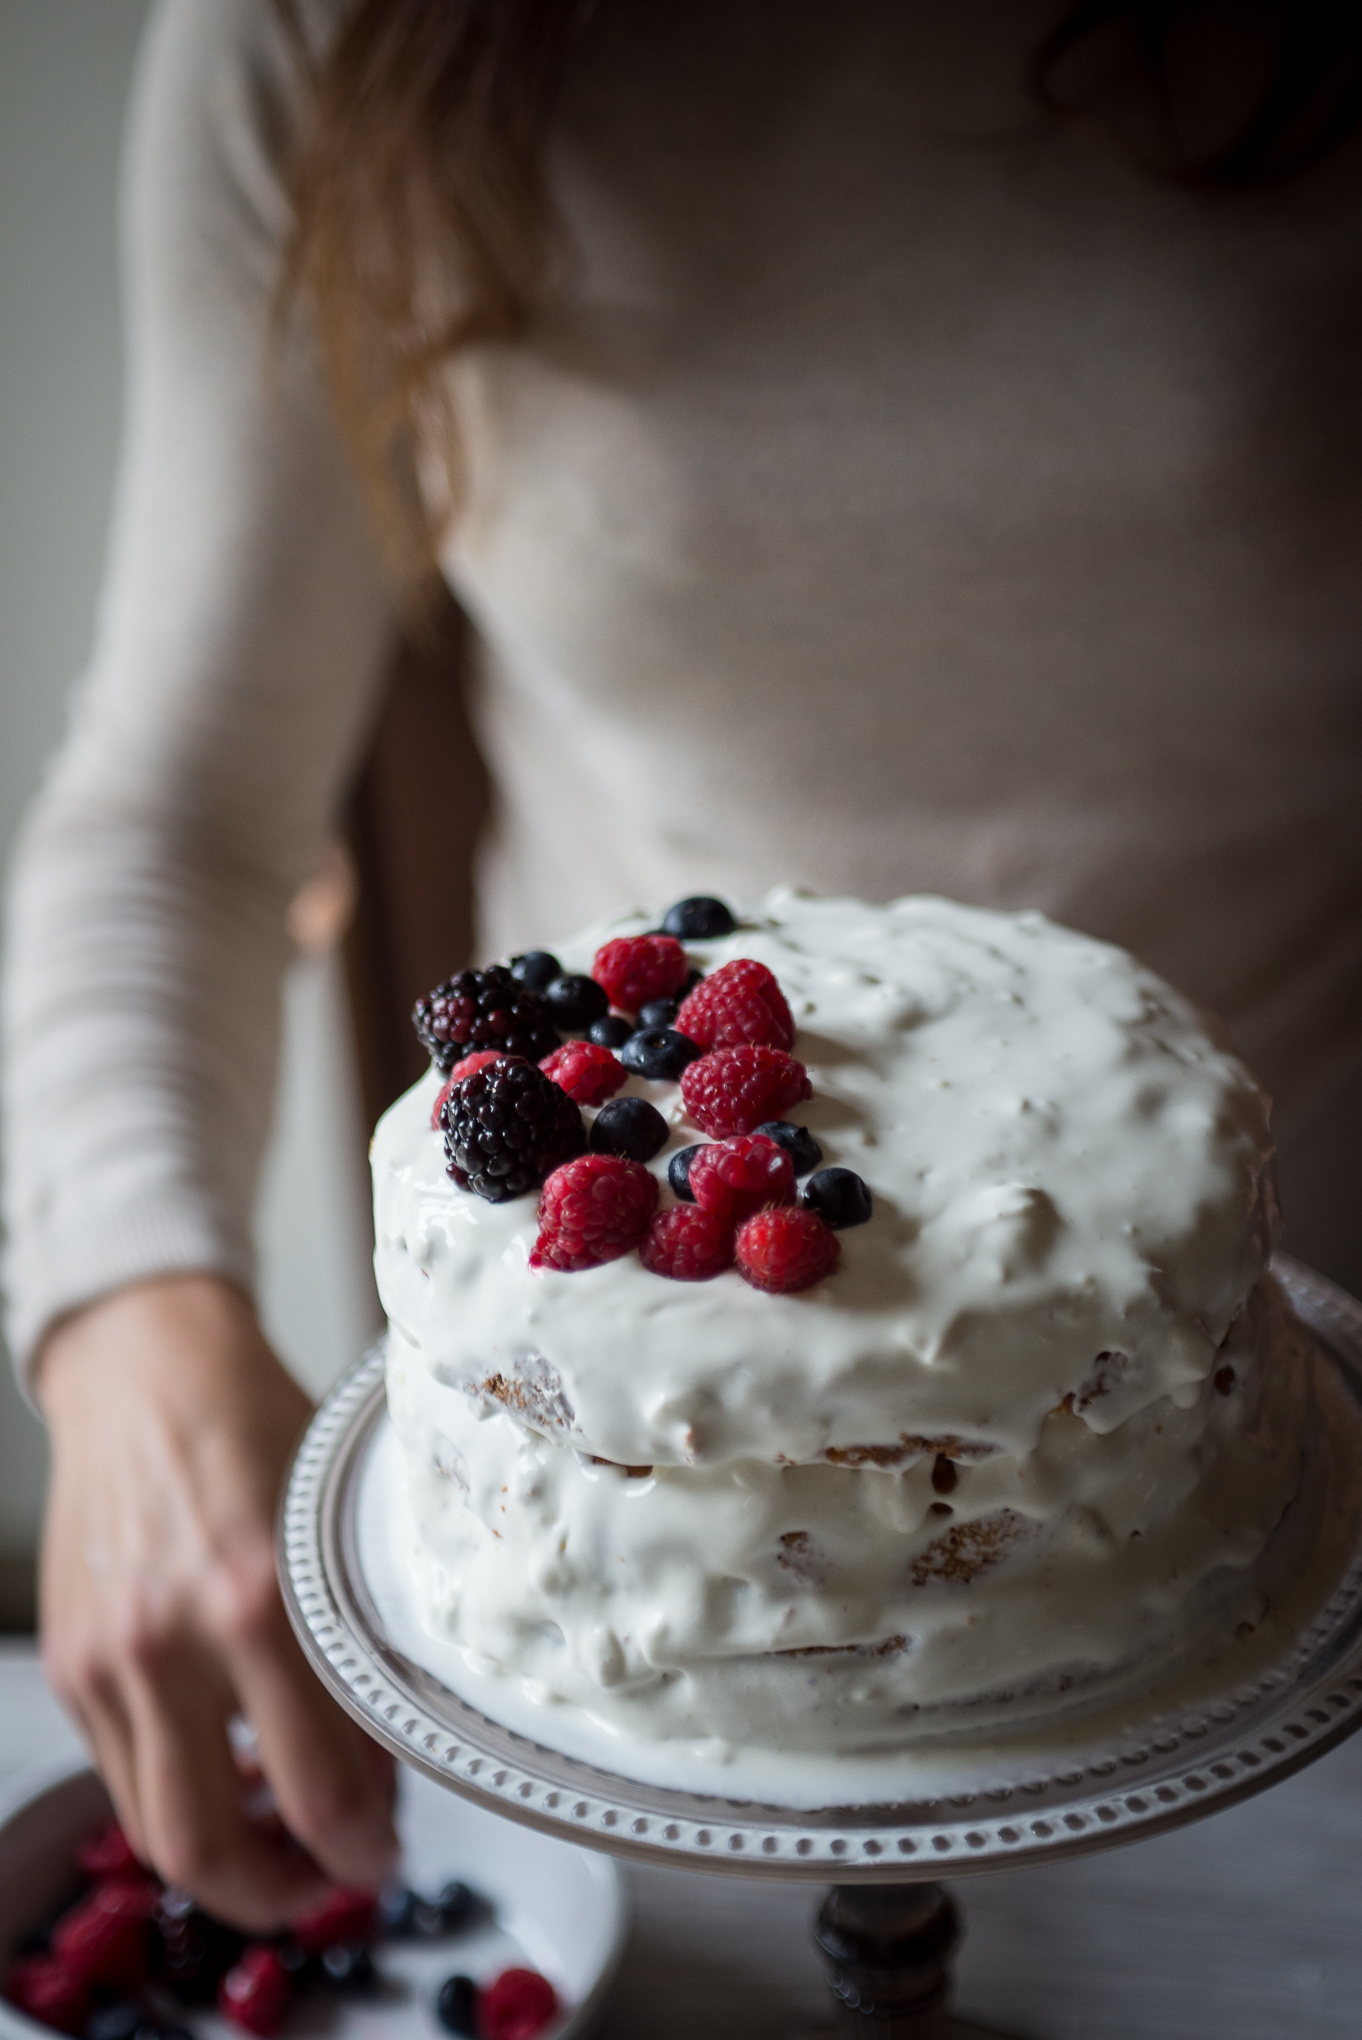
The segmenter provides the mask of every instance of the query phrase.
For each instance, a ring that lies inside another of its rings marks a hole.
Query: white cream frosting
[[[843,1235],[840,1270],[808,1293],[771,1297],[729,1273],[702,1285],[651,1276],[634,1255],[582,1273],[531,1272],[535,1199],[492,1206],[452,1185],[429,1113],[440,1081],[432,1072],[384,1116],[374,1144],[378,1282],[390,1322],[389,1403],[408,1461],[423,1603],[430,1626],[630,1732],[853,1748],[892,1738],[914,1712],[1111,1671],[1205,1621],[1253,1618],[1254,1568],[1299,1482],[1303,1379],[1280,1306],[1252,1295],[1271,1247],[1271,1152],[1263,1094],[1187,1003],[1126,955],[1030,915],[1002,916],[919,898],[876,907],[777,892],[720,941],[687,945],[705,970],[740,954],[768,963],[788,996],[815,1096],[792,1114],[872,1188],[872,1221]],[[676,1087],[629,1081],[675,1128],[653,1167],[664,1185],[669,1152],[695,1138]],[[599,941],[653,924],[642,914],[610,922],[558,950],[567,968],[586,968]]]

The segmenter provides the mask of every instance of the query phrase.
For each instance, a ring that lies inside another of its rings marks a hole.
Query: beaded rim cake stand
[[[533,1741],[473,1708],[391,1645],[358,1566],[356,1500],[365,1454],[385,1413],[382,1350],[377,1348],[333,1390],[316,1414],[299,1448],[278,1520],[278,1559],[286,1607],[304,1649],[324,1685],[377,1742],[447,1787],[521,1822],[619,1855],[692,1869],[836,1884],[817,1935],[845,2009],[852,2009],[837,1977],[835,1945],[853,1943],[889,1964],[894,1947],[930,1943],[943,1978],[956,1932],[944,1892],[910,1918],[847,1916],[840,1944],[836,1902],[856,1885],[875,1886],[880,1908],[918,1904],[892,1887],[1068,1856],[1143,1838],[1208,1815],[1287,1777],[1362,1726],[1362,1540],[1349,1552],[1332,1591],[1287,1652],[1238,1684],[1094,1741],[1077,1715],[1057,1759],[1054,1743],[1000,1775],[994,1750],[987,1770],[949,1794],[901,1804],[832,1807],[813,1812],[645,1785]],[[1284,1256],[1274,1264],[1362,1424],[1362,1307],[1334,1285]],[[940,2031],[924,1998],[898,2016],[886,1997],[876,2009],[863,1995],[859,2010],[878,2015],[883,2038]]]

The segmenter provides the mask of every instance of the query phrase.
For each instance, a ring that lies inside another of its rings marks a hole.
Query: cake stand
[[[1299,1628],[1247,1672],[1228,1650],[1220,1673],[1107,1710],[1056,1717],[1044,1735],[1025,1733],[974,1751],[964,1739],[950,1745],[949,1780],[898,1802],[801,1809],[649,1785],[539,1742],[481,1712],[397,1649],[358,1563],[357,1500],[366,1460],[386,1419],[382,1349],[375,1349],[324,1401],[301,1444],[280,1512],[277,1554],[285,1602],[302,1646],[323,1683],[369,1734],[404,1761],[453,1790],[522,1823],[633,1859],[737,1875],[831,1883],[814,1931],[832,1990],[837,2033],[889,2040],[938,2040],[984,2033],[950,2017],[950,1964],[960,1931],[955,1906],[939,1879],[1076,1854],[1141,1839],[1215,1812],[1290,1775],[1362,1726],[1362,1519],[1340,1473],[1329,1501],[1335,1530],[1322,1590]],[[1330,1437],[1349,1431],[1362,1452],[1362,1306],[1298,1263],[1279,1257],[1275,1268],[1316,1340],[1331,1398]]]

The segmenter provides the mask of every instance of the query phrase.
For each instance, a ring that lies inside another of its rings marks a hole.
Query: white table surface
[[[1362,2035],[1362,1741],[1361,1736],[1297,1777],[1239,1807],[1165,1838],[1050,1867],[962,1880],[953,1887],[968,1926],[959,1968],[959,2010],[1031,2040],[1327,2040]],[[676,1871],[632,1869],[635,1932],[601,2040],[772,2040],[824,2013],[822,1986],[806,1928],[819,1894],[812,1889]],[[0,1643],[0,1791],[14,1786],[21,1773],[79,1755],[79,1745],[47,1691],[31,1646]]]

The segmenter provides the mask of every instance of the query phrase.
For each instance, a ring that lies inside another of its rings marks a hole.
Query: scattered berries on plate
[[[541,1069],[579,1105],[602,1106],[627,1080],[628,1072],[609,1049],[587,1041],[571,1041],[557,1049],[540,1064]]]
[[[690,896],[675,903],[669,908],[662,923],[663,931],[682,940],[699,940],[714,939],[735,931],[736,923],[730,909],[719,899],[708,896]]]
[[[543,998],[514,977],[505,966],[495,965],[483,970],[463,970],[416,1002],[412,1018],[418,1035],[439,1068],[447,1075],[463,1057],[479,1049],[499,1050],[538,1062],[558,1045],[558,1034]]]
[[[436,2014],[440,2024],[449,2032],[466,2040],[475,2040],[478,2033],[478,1991],[473,1979],[466,1974],[450,1975],[441,1985],[436,2000]]]
[[[552,981],[562,974],[562,966],[556,957],[547,951],[535,950],[511,956],[509,964],[510,973],[520,982],[534,991],[542,993]]]
[[[801,1194],[801,1203],[816,1214],[831,1228],[844,1229],[867,1222],[872,1214],[872,1196],[863,1179],[855,1172],[845,1167],[833,1166],[819,1170],[810,1177]]]
[[[587,1031],[587,1038],[598,1045],[612,1049],[620,1049],[636,1030],[632,1021],[621,1015],[607,1014],[601,1018],[593,1021]]]
[[[772,1120],[761,1123],[755,1130],[775,1141],[789,1155],[796,1177],[804,1176],[817,1167],[822,1158],[822,1148],[812,1133],[805,1128],[785,1120]]]
[[[591,977],[575,973],[565,973],[553,980],[543,995],[554,1024],[564,1032],[586,1032],[593,1023],[606,1016],[609,1000],[603,988]]]
[[[524,1195],[541,1183],[551,1171],[585,1147],[585,1130],[578,1106],[552,1078],[530,1063],[500,1059],[475,1072],[453,1088],[440,1113],[449,1173],[459,1185],[493,1203]]]
[[[657,1202],[658,1182],[641,1163],[617,1155],[585,1154],[556,1168],[545,1181],[539,1203],[539,1234],[530,1258],[530,1267],[580,1271],[619,1258],[637,1246],[646,1231]]]
[[[656,1081],[676,1081],[686,1067],[704,1052],[688,1037],[672,1028],[635,1030],[621,1050],[621,1060],[631,1072]]]
[[[755,1133],[718,1140],[701,1147],[690,1167],[688,1181],[690,1193],[696,1205],[712,1213],[732,1227],[767,1206],[793,1204],[795,1197],[795,1174],[789,1155],[766,1135]]]
[[[762,1043],[788,1052],[794,1045],[795,1029],[789,1007],[773,973],[756,959],[739,958],[712,972],[687,996],[677,1013],[675,1026],[705,1049],[736,1046],[745,1043]]]
[[[477,2031],[480,2040],[535,2040],[554,2017],[557,2010],[556,1995],[549,1981],[536,1971],[526,1968],[512,1968],[505,1971],[479,1994]]]
[[[669,1135],[667,1123],[659,1111],[648,1101],[637,1097],[615,1098],[601,1108],[590,1129],[589,1146],[593,1152],[620,1155],[639,1162],[650,1161],[665,1144]]]
[[[669,934],[620,938],[609,941],[596,951],[592,966],[592,977],[605,991],[612,1006],[635,1015],[649,1002],[670,997],[681,989],[690,967],[682,944]]]
[[[717,1138],[751,1132],[763,1119],[779,1116],[813,1094],[803,1065],[780,1049],[757,1043],[716,1049],[690,1064],[681,1075],[681,1092],[688,1114],[703,1131]]]
[[[737,1234],[735,1258],[739,1272],[753,1287],[773,1293],[790,1293],[807,1289],[834,1271],[841,1255],[838,1239],[815,1213],[797,1205],[761,1211],[743,1223]]]
[[[219,1985],[218,2008],[226,2018],[246,2031],[259,2036],[270,2036],[276,2032],[292,1996],[292,1983],[275,1947],[253,1942],[245,1948],[239,1960],[226,1974]]]
[[[668,1180],[675,1197],[687,1202],[694,1202],[694,1196],[689,1180],[691,1167],[705,1144],[697,1142],[675,1152],[668,1162]]]
[[[733,1265],[734,1255],[733,1226],[715,1212],[687,1203],[673,1206],[655,1216],[638,1250],[644,1266],[653,1274],[679,1281],[708,1281]]]

